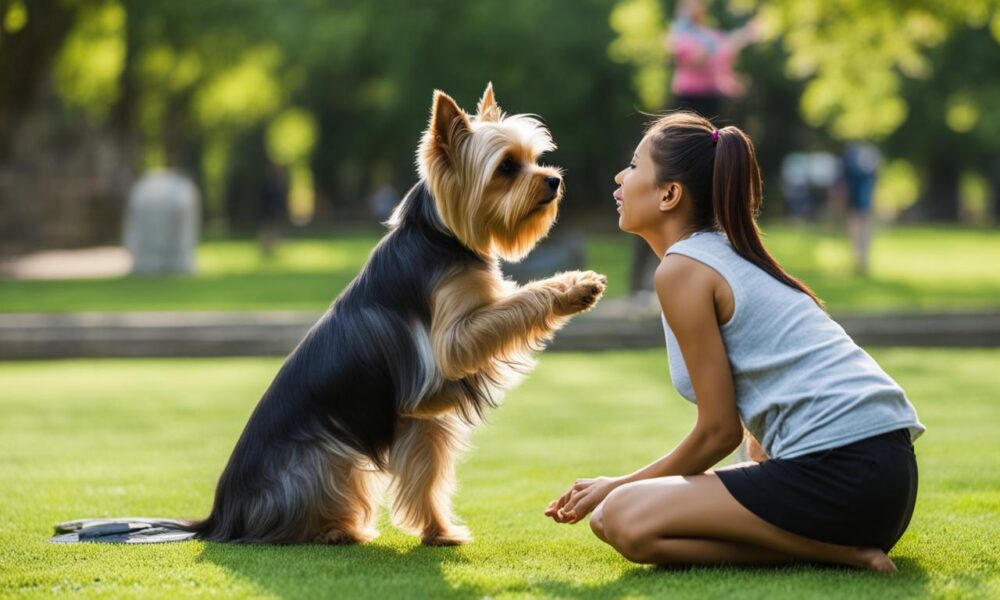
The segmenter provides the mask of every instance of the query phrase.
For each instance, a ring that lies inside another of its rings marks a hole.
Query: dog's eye
[[[517,171],[517,164],[509,157],[504,159],[497,169],[497,173],[505,175],[510,175]]]

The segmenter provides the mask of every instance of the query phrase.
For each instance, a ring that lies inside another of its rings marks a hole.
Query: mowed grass
[[[323,310],[358,272],[378,237],[377,231],[319,238],[287,240],[272,259],[263,259],[254,240],[209,240],[200,245],[198,255],[200,272],[196,277],[144,278],[129,277],[103,280],[25,281],[0,280],[0,312],[134,311],[147,310]],[[955,310],[1000,307],[1000,229],[908,227],[877,231],[872,252],[872,268],[868,277],[854,274],[848,241],[838,229],[774,225],[765,227],[766,244],[788,270],[812,286],[834,311],[923,310]],[[624,233],[596,233],[586,236],[587,267],[609,276],[608,298],[627,294],[634,238]]]
[[[365,547],[219,545],[196,542],[152,546],[62,545],[47,543],[53,523],[71,518],[130,515],[199,517],[208,510],[215,481],[248,414],[280,363],[272,359],[150,360],[0,363],[0,596],[47,596],[70,592],[86,597],[158,597],[531,598],[702,598],[711,597],[774,598],[1000,597],[1000,412],[996,404],[996,374],[1000,351],[885,349],[873,354],[908,392],[929,431],[916,445],[921,476],[919,500],[911,527],[891,555],[901,570],[895,577],[805,565],[771,569],[705,568],[671,571],[630,564],[594,538],[586,525],[556,525],[542,516],[545,505],[577,477],[626,473],[670,449],[691,426],[696,411],[669,388],[665,354],[660,350],[598,354],[545,354],[538,369],[475,434],[475,448],[462,463],[456,505],[477,538],[462,548],[424,548],[383,521],[381,537]]]

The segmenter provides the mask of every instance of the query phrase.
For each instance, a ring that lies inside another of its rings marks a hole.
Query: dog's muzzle
[[[550,193],[547,197],[540,201],[540,205],[546,205],[550,203],[558,196],[561,184],[561,178],[557,177],[547,177],[545,180],[549,188]]]

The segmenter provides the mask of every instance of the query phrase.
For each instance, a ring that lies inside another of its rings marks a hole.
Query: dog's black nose
[[[560,177],[546,177],[546,181],[552,191],[558,191],[561,181]]]

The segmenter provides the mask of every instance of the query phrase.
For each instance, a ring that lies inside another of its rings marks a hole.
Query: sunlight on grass
[[[209,239],[199,246],[198,257],[200,272],[196,277],[148,278],[66,281],[0,281],[0,312],[130,310],[322,310],[357,274],[378,238],[377,231],[316,238],[287,240],[270,259],[263,256],[254,240]],[[859,310],[1000,308],[1000,230],[920,227],[889,229],[875,233],[870,276],[853,274],[850,247],[839,229],[782,225],[765,227],[765,244],[789,272],[805,281],[825,300],[832,311]],[[587,236],[587,267],[609,275],[608,298],[627,294],[634,239],[623,233],[600,233]]]
[[[335,235],[327,239],[313,239],[295,240],[279,245],[273,257],[269,258],[263,256],[255,240],[223,240],[203,243],[199,248],[197,258],[201,277],[216,277],[262,273],[325,273],[342,270],[357,270],[367,257],[377,238],[373,235]]]

